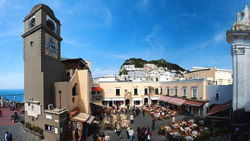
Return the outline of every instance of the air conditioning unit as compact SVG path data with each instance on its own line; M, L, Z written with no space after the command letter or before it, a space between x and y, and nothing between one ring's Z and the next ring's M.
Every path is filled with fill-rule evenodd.
M49 104L48 106L48 110L53 110L53 104Z

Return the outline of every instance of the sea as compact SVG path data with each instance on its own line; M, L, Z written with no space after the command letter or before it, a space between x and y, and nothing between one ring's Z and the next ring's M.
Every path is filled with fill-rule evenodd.
M9 89L3 90L5 89L0 89L0 96L2 96L11 101L14 101L14 95L16 95L16 102L23 102L24 100L24 90L22 89Z

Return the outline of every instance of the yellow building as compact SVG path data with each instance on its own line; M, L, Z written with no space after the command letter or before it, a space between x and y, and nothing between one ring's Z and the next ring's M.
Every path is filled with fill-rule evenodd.
M123 107L128 105L133 106L139 106L143 105L160 103L169 105L173 108L188 112L192 114L200 115L204 115L206 111L206 103L208 103L206 92L207 81L203 80L187 80L183 81L158 82L101 82L93 84L92 90L94 90L93 94L96 94L95 90L102 94L102 104L106 106L114 106Z
M212 81L212 84L217 85L231 85L232 83L232 71L223 69L217 69L216 67L210 68L197 67L193 67L193 70L190 72L184 74L183 77L189 80L190 79L203 78L207 78L207 79Z

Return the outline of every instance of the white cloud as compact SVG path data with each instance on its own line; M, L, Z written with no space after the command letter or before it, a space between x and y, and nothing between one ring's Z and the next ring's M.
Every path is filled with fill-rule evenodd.
M216 34L214 37L214 41L215 43L219 43L227 39L226 38L225 32L223 32Z
M155 36L160 29L160 26L159 25L155 25L150 34L147 35L144 40L147 42L148 42L152 39L151 38L155 37Z
M104 76L111 75L118 75L119 71L120 70L108 69L102 69L98 68L94 70L93 73L93 78Z
M1 73L3 74L0 78L0 89L23 89L24 87L24 75L21 73L15 73L5 74Z

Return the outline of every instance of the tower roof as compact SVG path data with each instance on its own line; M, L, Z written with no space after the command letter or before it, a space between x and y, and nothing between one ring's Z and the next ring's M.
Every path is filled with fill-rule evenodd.
M29 14L25 17L24 21L34 14L35 12L41 9L44 9L42 10L46 11L47 14L53 17L55 17L53 10L48 6L44 4L38 4L34 6Z

